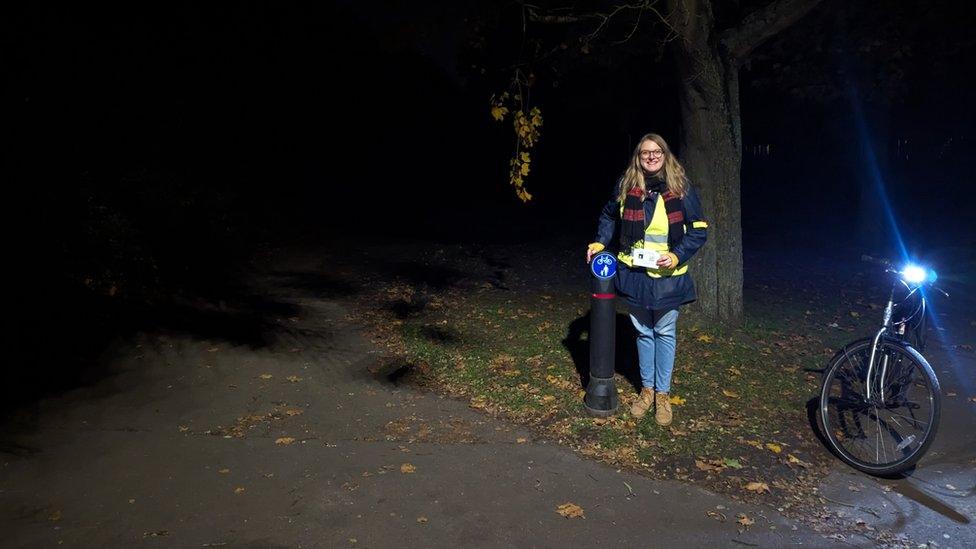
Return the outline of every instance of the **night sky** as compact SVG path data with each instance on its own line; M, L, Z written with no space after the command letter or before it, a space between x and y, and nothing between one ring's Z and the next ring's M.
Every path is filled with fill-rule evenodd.
M546 119L527 186L536 198L523 206L506 180L513 134L489 116L489 96L506 89L512 64L526 60L517 4L467 1L404 7L392 2L342 2L310 4L239 2L228 5L29 5L4 8L4 103L9 167L8 222L16 229L15 249L26 264L16 305L25 310L23 336L29 342L32 322L70 322L86 302L78 282L92 287L123 279L126 296L149 296L160 286L208 286L245 260L259 242L337 242L353 247L358 238L392 233L455 242L523 241L571 234L583 245L591 237L597 215L639 136L652 130L677 143L676 74L654 35L612 49L613 31L591 54L569 51L538 67L531 98ZM808 247L814 254L836 249L890 252L895 240L863 219L865 190L883 186L907 245L921 255L972 253L971 209L974 105L969 79L974 67L973 10L967 2L844 2L827 0L801 21L761 47L741 72L743 229L746 248ZM726 5L728 13L749 10L755 1ZM43 296L51 306L40 306L23 296Z

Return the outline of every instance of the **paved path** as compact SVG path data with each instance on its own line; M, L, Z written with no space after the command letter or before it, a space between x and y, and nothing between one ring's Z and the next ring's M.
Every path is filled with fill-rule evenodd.
M770 509L743 504L679 482L656 481L596 463L466 407L464 403L396 385L380 372L377 349L345 321L349 313L315 284L321 263L298 255L252 283L255 298L220 304L195 304L212 334L204 338L197 332L144 333L105 352L110 375L95 384L43 402L4 424L0 436L0 523L4 547L178 546L187 547L594 546L710 546L727 547L837 544L784 519ZM555 509L568 501L581 506L586 518L564 519ZM756 522L740 532L734 518L742 512ZM723 514L726 522L707 516L708 511ZM225 327L225 337L215 337L213 329Z

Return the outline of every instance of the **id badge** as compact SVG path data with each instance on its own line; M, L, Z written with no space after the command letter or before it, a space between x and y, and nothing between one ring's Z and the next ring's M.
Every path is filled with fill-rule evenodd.
M649 268L658 268L656 262L662 256L658 251L649 249L638 248L632 250L632 261L633 265Z

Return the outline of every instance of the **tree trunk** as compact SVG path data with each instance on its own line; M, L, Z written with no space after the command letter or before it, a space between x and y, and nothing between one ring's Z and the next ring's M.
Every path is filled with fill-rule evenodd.
M676 2L678 9L684 11L686 26L682 37L676 41L674 49L675 60L682 80L680 101L682 133L679 143L679 155L693 184L701 196L705 217L709 224L709 239L692 264L698 292L698 306L705 315L724 323L739 324L743 318L743 270L740 196L741 134L739 106L738 69L734 60L709 38L714 24L710 7L707 2Z

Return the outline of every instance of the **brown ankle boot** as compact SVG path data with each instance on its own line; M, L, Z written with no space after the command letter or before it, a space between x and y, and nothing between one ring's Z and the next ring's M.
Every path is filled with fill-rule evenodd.
M633 417L638 418L642 418L652 406L654 402L654 389L650 387L643 387L638 398L632 406L630 411Z
M655 396L655 419L658 424L662 426L667 426L671 424L673 419L673 415L670 400L669 393L664 393L658 392Z

